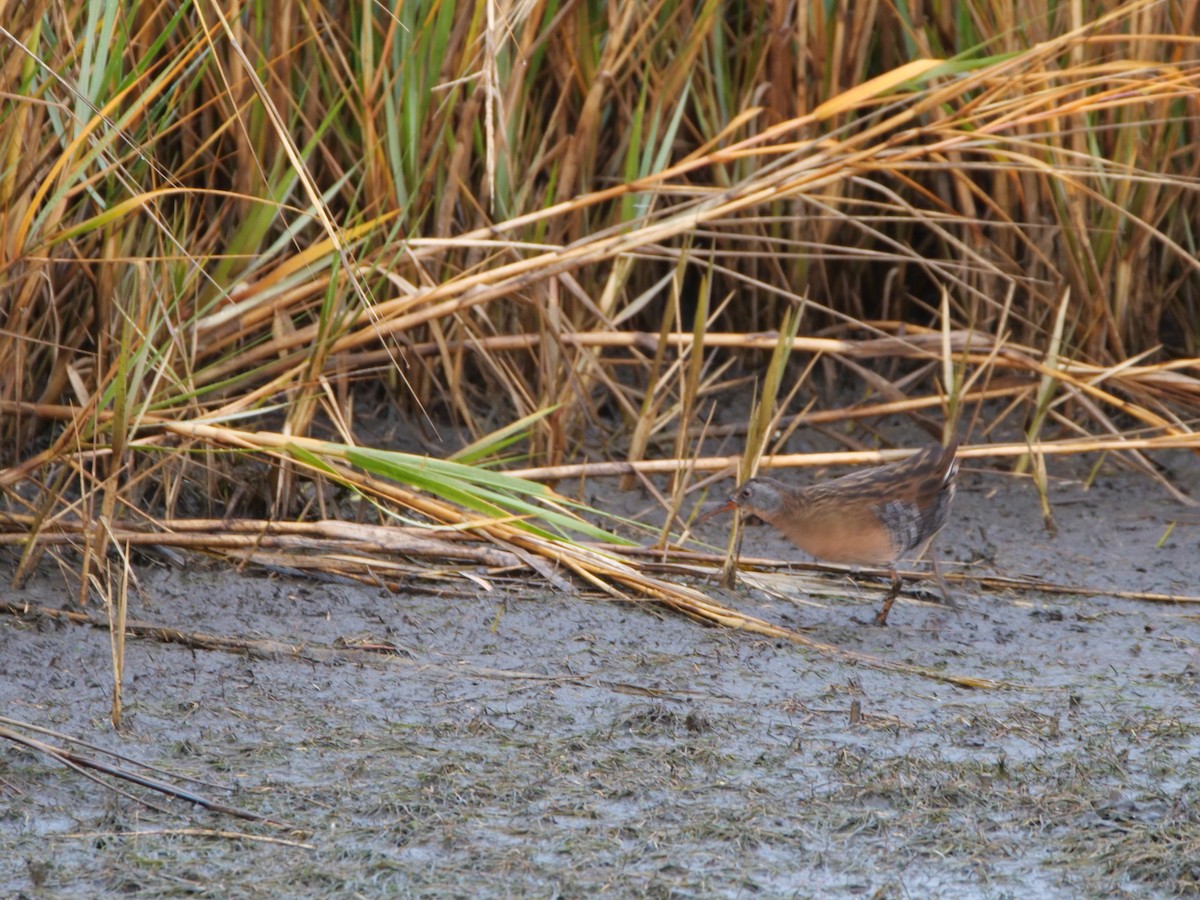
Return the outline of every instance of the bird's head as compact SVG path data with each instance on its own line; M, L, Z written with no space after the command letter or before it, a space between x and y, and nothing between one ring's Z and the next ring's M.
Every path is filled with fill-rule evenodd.
M769 478L760 477L750 479L737 488L722 504L704 515L701 519L706 519L720 513L739 509L744 513L757 516L767 521L773 521L782 510L784 502L784 484Z

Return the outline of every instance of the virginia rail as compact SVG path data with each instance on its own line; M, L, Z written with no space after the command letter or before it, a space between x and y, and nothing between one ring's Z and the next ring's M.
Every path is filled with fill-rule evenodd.
M902 584L894 566L901 557L922 555L944 525L955 493L957 441L945 448L934 444L899 462L853 473L832 481L801 487L791 486L770 477L755 477L738 488L713 514L735 509L757 516L782 531L786 537L812 557L832 562L885 567L891 570L892 586L874 622L883 627ZM934 570L947 601L949 596L933 562Z

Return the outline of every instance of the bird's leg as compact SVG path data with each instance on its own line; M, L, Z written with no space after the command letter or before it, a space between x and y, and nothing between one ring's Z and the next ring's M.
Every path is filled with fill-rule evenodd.
M885 599L882 607L875 617L874 624L881 627L887 625L887 618L890 611L900 590L902 582L896 569L891 569L892 581L892 585Z

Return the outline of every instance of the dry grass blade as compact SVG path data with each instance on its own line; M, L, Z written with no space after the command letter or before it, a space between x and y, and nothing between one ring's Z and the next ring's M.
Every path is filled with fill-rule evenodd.
M495 2L145 4L0 0L0 552L26 590L0 603L20 652L62 642L61 671L32 662L12 679L32 692L91 667L113 667L113 719L136 698L144 737L178 706L188 718L174 733L197 768L231 761L276 804L316 780L329 839L318 866L292 866L285 834L109 826L126 802L14 829L10 890L211 892L210 883L251 883L264 893L554 894L568 846L576 893L729 895L781 881L780 847L832 847L811 893L869 882L902 858L906 890L934 894L952 879L1033 894L1051 879L1089 896L1197 890L1196 712L1170 654L1192 653L1197 591L1185 595L1196 524L1158 501L1193 502L1200 436L1200 3L1175 0L1058 3ZM846 579L743 557L741 598L709 586L724 557L689 549L687 514L750 468L870 465L897 459L926 435L960 440L966 489L1002 483L996 496L959 498L963 616L929 615L926 628L852 634L841 648L790 622L816 606L840 634ZM200 556L218 561L198 582L233 580L236 608L179 590L157 623L138 611L139 590L175 589L180 572L143 568L148 557L186 566ZM1059 547L1028 546L1019 492L1035 490L1064 527ZM136 661L190 653L201 653L185 695L160 703L164 681ZM1070 522L1111 570L1162 539L1153 570L1080 574ZM1163 591L1115 591L983 574L1022 559L1080 581ZM24 736L111 764L113 758L0 719L0 744ZM684 835L673 847L611 842L632 812L644 835ZM212 837L271 842L272 857L206 851ZM365 702L330 706L320 687L351 678ZM570 498L614 510L638 506L637 523L599 517ZM82 610L33 606L61 583ZM227 725L252 745L191 745ZM689 800L682 820L652 800L675 793ZM229 662L239 667L237 704L207 690L229 689ZM970 697L953 688L1046 690ZM781 813L773 799L799 791L807 802ZM1037 477L1001 479L1024 456ZM1010 865L1031 844L1044 866ZM41 619L80 624L34 636ZM535 850L515 864L511 832ZM273 777L279 758L294 762L287 785ZM756 385L766 401L753 419L745 414ZM765 710L770 733L740 727ZM81 693L60 691L82 724Z
M134 802L155 808L145 800L113 786L93 774L95 772L175 798L201 806L214 812L283 829L295 830L295 826L236 807L214 801L200 794L91 756L62 748L28 736L17 730L32 727L20 722L5 718L0 726L0 737L46 756L98 783L116 791Z
M609 546L602 552L580 544L558 540L518 522L466 516L455 506L396 488L327 462L321 469L356 487L363 494L404 504L446 525L476 533L503 546L511 546L563 567L610 595L630 601L630 594L650 598L687 615L727 627L785 639L818 652L831 654L860 664L935 679L965 687L1002 687L1003 683L884 660L816 642L800 634L721 605L695 589L657 578L639 570L636 559L622 559L620 543ZM349 457L362 452L332 444L277 435L243 432L201 423L167 423L162 427L170 432L249 450L281 454L307 465L315 457ZM252 550L266 543L263 536L238 535L238 544ZM191 546L202 545L210 536L203 533ZM165 536L162 543L178 542L178 538ZM219 535L215 535L213 545L223 543ZM307 531L315 526L307 525L298 527ZM155 541L155 536L145 536L147 542ZM354 536L354 528L344 532ZM305 453L295 455L302 446Z
M687 473L721 471L739 457L688 447L697 413L745 386L746 370L786 353L820 359L879 399L829 410L808 384L755 421L746 460L763 449L766 422L825 425L944 406L955 423L993 421L985 437L1024 414L1027 443L987 446L969 431L964 458L1034 454L1048 522L1052 511L1042 468L1046 454L1197 448L1200 378L1195 234L1200 190L1192 7L1135 0L1062 18L1025 7L960 16L920 14L906 4L862 4L834 22L826 9L751 3L737 16L676 5L490 4L459 16L453 3L337 10L301 3L295 19L263 16L257 7L14 4L1 30L0 113L0 492L24 536L18 583L54 541L81 538L80 589L110 599L119 688L125 568L107 564L118 534L141 541L144 497L170 523L181 498L201 497L209 517L240 514L241 492L223 495L239 461L269 458L276 479L264 489L269 511L293 510L299 477L340 482L389 510L405 507L489 546L364 534L367 555L344 552L352 537L261 531L256 551L282 562L304 541L333 540L340 570L360 576L364 557L408 546L415 555L563 564L595 584L625 584L577 548L599 531L540 486L516 487L487 468L515 447L526 479L618 474L660 490L650 474L673 477L662 544L684 502ZM363 404L380 402L381 386L418 421L463 424L476 475L362 450ZM889 454L770 454L763 466L887 461ZM232 555L249 552L232 527L213 534L211 547ZM805 335L780 323L805 299ZM320 491L308 516L334 531ZM339 434L339 449L308 435Z
M782 411L777 409L778 394L794 339L802 318L803 306L787 310L764 377L762 388L758 394L751 412L746 445L739 467L737 480L739 484L755 476L770 436L775 430ZM721 585L731 589L736 582L737 562L742 536L739 516L735 516L731 527L727 557L720 576Z
M618 555L605 550L582 556L563 556L561 561L595 584L623 600L633 599L608 587L600 578L658 601L670 608L697 619L729 628L786 640L814 651L856 664L941 681L965 688L982 689L1014 688L1027 689L1023 685L952 673L906 663L897 662L815 641L797 632L737 611L714 601L702 592L684 585L659 579L639 570L633 562L620 559Z
M619 544L602 552L578 544L556 541L496 520L462 520L453 506L429 501L421 501L406 493L395 494L379 484L369 484L344 471L342 476L358 485L366 493L373 492L406 500L408 504L447 523L458 524L543 557L572 571L601 590L623 599L632 599L623 592L628 590L653 599L688 615L724 626L785 639L819 652L831 654L865 665L921 676L972 688L1003 687L1004 683L888 661L813 641L800 634L723 606L695 589L653 577L638 570L636 562L621 559ZM185 433L243 447L276 448L282 450L296 445L282 436L242 433L194 423ZM312 453L335 450L334 445L306 441ZM170 430L180 431L183 426L173 425Z
M741 455L702 457L686 460L649 460L636 463L620 462L587 463L513 470L511 474L523 478L552 481L578 477L614 476L636 471L646 474L671 473L685 469L710 472L727 471L732 474L742 459ZM1142 438L1136 437L1118 438L1092 437L1062 440L1037 444L1037 453L1045 455L1071 455L1126 450L1158 450L1181 449L1200 451L1200 433ZM877 450L765 455L759 461L760 468L823 467L833 465L868 465L899 461L912 452L903 450ZM998 444L961 446L958 454L960 458L1011 458L1029 454L1030 446L1024 443Z

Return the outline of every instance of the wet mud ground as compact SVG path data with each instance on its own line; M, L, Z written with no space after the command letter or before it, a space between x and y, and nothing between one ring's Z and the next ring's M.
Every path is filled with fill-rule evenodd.
M398 654L336 653L333 660L213 652L137 637L127 641L125 730L110 725L110 648L106 631L33 617L0 619L0 708L4 715L61 731L203 783L187 786L215 800L285 820L293 831L249 823L151 794L152 810L37 755L0 741L0 896L815 897L992 897L1167 896L1200 888L1200 606L955 586L961 612L906 598L896 604L888 628L867 626L882 594L870 579L823 576L824 592L803 591L811 575L775 575L717 596L728 604L840 647L1021 686L979 691L853 664L782 641L702 625L649 604L563 596L533 578L416 582L405 593L220 567L192 557L185 568L143 562L129 615L188 631L328 648L368 641L395 644ZM1086 491L1075 481L1054 485L1058 536L1047 535L1033 488L1010 478L965 471L951 523L938 542L947 571L1038 577L1106 589L1200 595L1200 514L1171 501L1144 475L1109 472ZM48 567L9 600L61 608L71 599L59 572ZM744 553L802 558L762 527L749 528ZM1198 464L1183 455L1170 460L1176 482L1200 496ZM721 542L727 524L714 520L703 535Z

